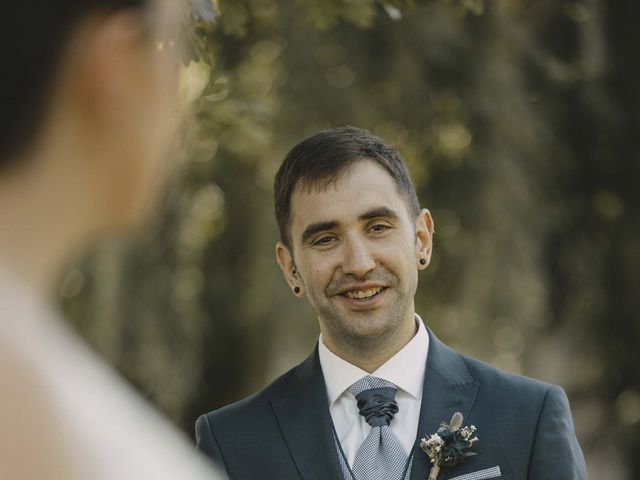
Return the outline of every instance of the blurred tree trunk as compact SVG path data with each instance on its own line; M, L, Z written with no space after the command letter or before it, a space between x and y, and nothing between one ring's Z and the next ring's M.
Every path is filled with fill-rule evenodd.
M613 4L604 0L520 2L430 1L411 9L404 0L382 8L377 2L223 0L221 23L211 31L200 32L213 62L209 84L195 106L186 169L172 190L161 218L141 239L104 246L63 281L65 306L81 332L155 403L190 433L196 415L249 394L308 354L317 338L317 323L311 308L291 295L274 261L273 246L278 236L271 206L273 176L287 149L307 135L331 125L353 124L371 129L399 147L410 166L422 201L434 214L437 231L433 264L422 277L416 303L418 312L447 343L504 368L565 386L569 394L578 432L593 478L640 478L640 434L639 322L640 300L640 158L637 140L640 110L640 32L632 19L640 18L640 4L627 0Z

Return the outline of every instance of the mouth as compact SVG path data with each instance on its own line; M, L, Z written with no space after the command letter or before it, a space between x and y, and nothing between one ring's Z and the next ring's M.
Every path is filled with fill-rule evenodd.
M388 288L383 286L360 286L344 291L337 296L350 307L347 308L360 310L361 309L369 310L379 305L383 300L386 292Z
M373 287L368 289L356 290L351 290L343 293L342 295L355 300L368 300L376 296L384 290L384 287Z

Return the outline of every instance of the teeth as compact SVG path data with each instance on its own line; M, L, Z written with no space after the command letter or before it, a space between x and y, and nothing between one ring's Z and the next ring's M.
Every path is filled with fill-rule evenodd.
M356 299L363 299L371 297L383 290L382 287L376 287L367 290L355 291L351 291L346 294L349 298Z

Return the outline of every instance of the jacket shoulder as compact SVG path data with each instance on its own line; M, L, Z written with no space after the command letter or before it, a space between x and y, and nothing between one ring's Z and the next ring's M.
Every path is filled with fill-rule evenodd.
M474 378L489 386L494 387L506 388L508 390L521 391L528 395L535 394L545 396L550 389L556 386L551 384L525 376L506 371L478 359L462 354L460 354L465 364Z
M304 363L285 373L263 389L249 397L200 416L196 422L196 431L197 449L212 459L232 478L277 478L262 476L265 471L272 472L282 478L292 478L296 468L290 457L288 448L282 437L281 427L274 412L271 402L273 398L284 396L291 386L300 376L300 369L304 370Z
M228 424L237 424L251 423L256 416L264 422L265 409L271 410L270 399L275 396L280 396L286 391L291 380L296 371L300 366L296 366L285 373L268 385L256 393L240 400L217 409L202 415L200 418L205 417L212 426L219 427L223 427Z
M545 405L559 401L567 405L566 394L561 387L525 376L505 371L487 363L469 356L461 355L461 356L471 375L479 383L477 401L479 406L490 411L499 411L502 417L522 421L537 423L538 419L545 409Z

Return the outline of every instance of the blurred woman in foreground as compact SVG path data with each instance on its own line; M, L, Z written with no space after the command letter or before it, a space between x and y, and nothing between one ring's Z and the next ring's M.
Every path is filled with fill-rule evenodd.
M180 20L175 0L23 0L4 3L0 23L0 59L3 63L0 88L0 479L215 479L193 456L191 447L141 400L71 332L57 316L54 306L57 277L66 261L98 235L139 223L149 212L169 169L166 161L176 62L170 45Z

